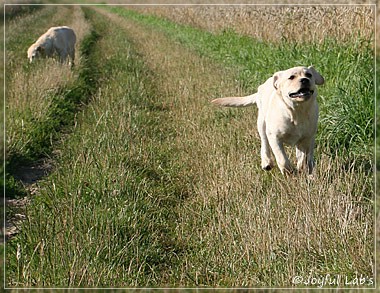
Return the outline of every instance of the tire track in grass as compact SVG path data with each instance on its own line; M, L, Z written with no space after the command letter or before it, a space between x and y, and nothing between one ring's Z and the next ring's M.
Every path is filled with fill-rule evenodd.
M56 141L60 138L62 133L68 130L72 124L73 116L79 109L79 104L85 103L85 92L82 93L82 100L74 97L74 92L84 88L82 81L84 73L85 61L81 62L82 40L89 30L88 25L85 21L80 6L66 6L62 7L47 6L37 12L26 15L17 22L9 23L7 34L7 102L7 143L6 166L7 175L6 190L7 197L13 198L25 195L24 186L28 187L46 174L52 169L52 161L51 157ZM49 25L64 23L73 28L77 36L77 48L76 53L77 67L73 71L67 66L58 64L55 60L40 60L30 65L25 56L26 49L34 41L33 36L35 37Z
M40 122L44 117L50 105L50 99L45 99L47 92L64 84L74 75L65 68L61 71L53 62L49 62L30 65L25 57L25 53L30 44L35 41L32 37L38 35L51 22L60 22L73 12L70 8L65 8L58 13L56 7L44 7L46 8L36 10L31 13L6 23L5 27L6 45L6 73L5 77L6 81L6 131L7 146L6 153L6 182L1 182L2 187L5 185L7 197L13 198L26 195L21 183L13 178L17 170L17 165L25 165L28 160L30 164L33 159L27 160L30 145L33 144L33 137L32 133ZM29 173L33 172L31 169Z
M136 196L133 200L138 213L142 212L137 229L141 235L140 243L131 240L132 244L131 249L139 249L143 260L139 270L142 269L145 275L134 281L139 286L162 286L166 284L172 286L178 283L178 260L183 254L187 248L185 242L176 235L176 223L178 219L179 206L183 200L189 196L193 187L185 180L180 172L182 166L178 165L179 157L184 154L179 151L175 143L178 135L172 110L174 104L166 99L162 100L161 80L157 80L157 74L155 73L139 50L138 59L143 60L144 66L148 65L149 71L144 70L140 72L139 68L121 67L124 74L128 74L140 76L136 82L141 84L141 93L132 93L129 103L135 108L130 127L137 128L137 132L134 136L136 141L131 143L128 147L128 154L124 163L129 172L133 173L136 179L134 181L143 182L144 190L130 185L129 193L135 192ZM112 26L116 30L120 31L127 35L128 43L131 37L122 22L115 21ZM129 254L124 257L134 263L135 261ZM108 23L113 16L105 14ZM124 54L133 58L134 52ZM123 45L118 43L115 47L123 48ZM117 53L117 58L124 53ZM126 278L125 283L132 282ZM127 81L127 89L130 82ZM134 48L139 45L135 43ZM124 50L129 50L127 46Z

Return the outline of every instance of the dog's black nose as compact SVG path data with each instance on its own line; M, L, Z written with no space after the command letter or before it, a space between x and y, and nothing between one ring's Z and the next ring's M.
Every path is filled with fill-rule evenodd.
M304 85L308 85L310 82L311 81L307 78L304 78L300 79L301 84Z

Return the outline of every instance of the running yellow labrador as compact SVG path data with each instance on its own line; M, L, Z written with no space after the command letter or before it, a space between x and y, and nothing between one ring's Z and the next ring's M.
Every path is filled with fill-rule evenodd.
M292 168L288 157L285 152L284 144L296 146L297 170L306 169L310 175L313 169L313 157L315 138L317 129L318 115L317 92L316 85L322 85L325 79L312 66L308 67L296 67L286 70L277 72L264 83L258 87L258 92L249 96L241 97L231 97L215 99L211 102L220 106L237 107L242 107L256 104L258 108L257 126L261 140L261 165L264 170L270 170L274 165L272 157L272 151L278 166L283 174L292 173Z

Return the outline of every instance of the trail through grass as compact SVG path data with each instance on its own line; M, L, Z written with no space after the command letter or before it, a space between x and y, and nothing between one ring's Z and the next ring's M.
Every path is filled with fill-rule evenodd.
M222 37L196 31L198 38L189 29L167 23L160 24L120 10L87 7L84 12L97 37L90 53L92 66L97 69L94 82L97 87L88 106L75 117L75 128L59 145L57 169L38 184L39 190L27 212L27 219L20 232L7 246L7 285L15 287L293 287L292 277L319 277L327 274L347 276L350 280L361 273L370 279L373 272L373 195L372 178L362 163L345 169L346 159L334 158L320 152L314 181L303 177L285 178L276 170L268 174L259 169L259 141L255 125L255 108L217 110L208 104L212 98L245 92L254 87L250 80L257 82L267 73L257 71L257 78L252 78L251 71L246 76L234 52L227 63L223 63L212 48L218 41L222 50ZM231 34L231 53L251 45ZM191 38L191 42L176 42L175 32ZM268 67L272 74L275 63Z

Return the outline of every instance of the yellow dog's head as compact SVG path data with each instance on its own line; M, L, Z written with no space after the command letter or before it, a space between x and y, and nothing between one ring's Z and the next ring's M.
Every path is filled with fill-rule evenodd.
M43 46L35 44L34 44L30 46L27 52L28 58L30 63L31 63L36 59L40 58L44 53L45 50Z
M274 74L273 79L273 84L276 90L285 98L289 99L293 102L301 102L309 100L312 97L316 97L317 94L316 89L316 85L321 85L324 83L324 79L312 66L308 67L303 67L299 66L301 67L296 67L283 71L278 72Z

